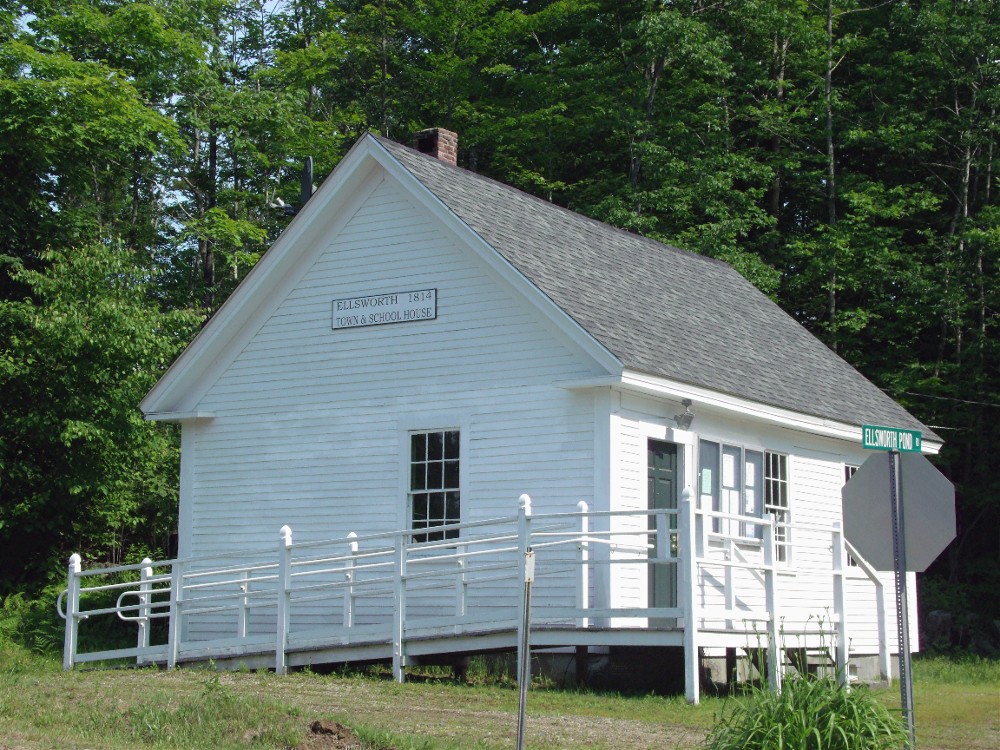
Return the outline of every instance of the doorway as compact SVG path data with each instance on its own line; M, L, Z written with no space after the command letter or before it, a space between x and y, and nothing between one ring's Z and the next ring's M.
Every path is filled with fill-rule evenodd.
M648 506L650 510L677 510L677 464L678 452L676 444L649 438L647 448L648 494ZM648 602L650 607L677 607L677 564L649 564ZM661 627L676 626L675 618L650 618L650 625ZM669 528L678 529L677 516L669 516ZM650 516L649 524L651 529L655 529L655 518ZM655 544L649 553L650 557L657 557Z

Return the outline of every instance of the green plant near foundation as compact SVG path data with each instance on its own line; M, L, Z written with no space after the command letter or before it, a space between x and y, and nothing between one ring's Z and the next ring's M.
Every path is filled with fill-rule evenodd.
M706 750L877 750L902 747L908 738L900 717L893 714L865 687L846 688L834 679L826 677L795 676L785 681L782 691L776 694L765 687L751 687L747 694L728 703L724 708L721 719L705 739Z

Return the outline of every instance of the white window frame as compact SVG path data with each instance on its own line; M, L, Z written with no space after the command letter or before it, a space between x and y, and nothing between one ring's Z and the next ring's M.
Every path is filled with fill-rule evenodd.
M764 512L773 514L776 518L775 539L775 562L789 564L792 560L792 539L790 527L792 523L791 492L791 464L789 454L775 451L764 451L764 468L763 473L764 495ZM772 476L773 464L777 464L782 468L778 476Z
M466 433L460 426L407 429L403 455L406 501L406 527L415 532L410 539L417 543L436 543L459 539L459 530L448 531L447 527L462 522L462 486L463 466L467 459ZM441 512L431 519L431 504L434 500L433 494L440 494ZM423 502L428 504L423 521L426 525L419 525L415 513ZM431 452L432 435L441 435L441 453ZM415 439L424 436L423 456L419 457L414 454ZM447 449L449 432L455 435L454 454L450 454ZM452 501L458 504L457 514L448 512Z
M846 484L850 480L860 467L859 465L844 463L844 483ZM849 553L847 553L847 566L860 571L860 567L856 559Z
M763 471L764 451L715 440L701 439L699 443L698 467L699 499L701 507L758 520L762 518L764 507ZM712 532L729 536L742 542L759 542L764 531L759 523L741 523L725 519L713 519ZM717 454L712 467L706 466L705 445L710 445Z

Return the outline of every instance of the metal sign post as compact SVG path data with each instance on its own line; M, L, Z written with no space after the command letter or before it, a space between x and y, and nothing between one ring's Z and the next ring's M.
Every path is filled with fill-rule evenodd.
M886 465L881 456L874 455L868 458L842 489L844 531L845 537L872 568L879 571L893 571L896 589L900 688L902 715L908 731L908 747L912 750L916 747L908 613L907 572L923 572L955 537L954 486L921 454L923 440L920 432L900 428L864 425L862 429L862 448L888 452L889 486L886 494ZM892 541L891 549L886 542L890 537Z
M904 514L902 496L902 486L898 461L899 453L891 450L888 454L889 468L890 500L897 616L899 663L899 675L902 712L909 738L909 747L915 750L915 724L913 700L913 689L911 677L911 658L909 636L907 577Z
M531 678L530 657L530 623L531 589L534 578L535 560L533 551L529 548L525 554L524 561L524 586L522 607L523 617L521 624L518 653L519 659L518 681L519 687L519 705L516 750L523 750L524 746L527 694Z

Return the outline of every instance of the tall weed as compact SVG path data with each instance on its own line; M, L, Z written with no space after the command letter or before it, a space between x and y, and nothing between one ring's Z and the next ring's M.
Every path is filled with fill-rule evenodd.
M735 699L727 705L719 722L707 736L705 750L774 750L784 748L799 750L883 750L900 747L907 737L903 722L895 716L865 687L844 688L834 679L826 677L793 676L786 681L780 694L761 687L752 687L746 696Z

